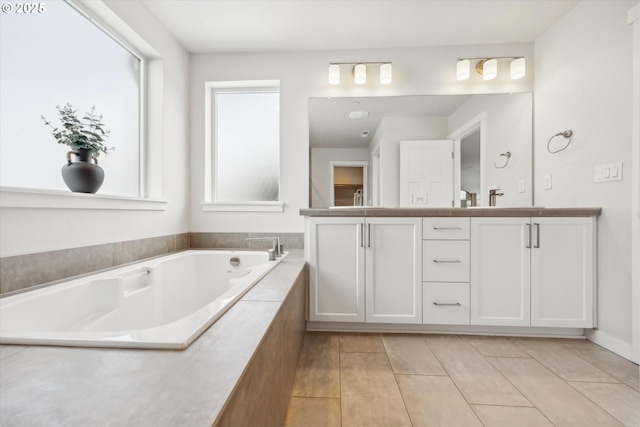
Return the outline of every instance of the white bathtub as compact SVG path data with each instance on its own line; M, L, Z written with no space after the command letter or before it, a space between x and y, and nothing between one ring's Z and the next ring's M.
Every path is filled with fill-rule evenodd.
M0 344L55 345L67 346L178 349L186 348L281 260L269 261L267 252L245 251L190 250L138 263L0 299ZM232 258L240 258L237 267L230 262Z

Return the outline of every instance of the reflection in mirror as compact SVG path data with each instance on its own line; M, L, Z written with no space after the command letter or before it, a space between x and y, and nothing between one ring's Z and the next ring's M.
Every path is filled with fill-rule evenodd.
M460 193L461 199L461 206L465 207L477 205L477 197L480 192L481 186L480 159L480 129L477 128L462 138L460 145L460 177L461 175L460 187L464 194Z
M364 191L363 205L400 207L400 141L422 141L429 143L435 140L451 140L453 144L453 200L437 206L471 206L474 192L474 205L488 206L490 189L499 189L504 195L498 199L498 206L531 206L532 200L532 95L528 93L503 94L413 96L344 98L309 98L310 169L310 208L325 208L333 205L332 162L348 161L365 162L370 165L366 176L371 185ZM507 151L513 153L508 166L498 170L492 166ZM367 112L366 118L350 119L348 114L355 111ZM421 194L416 200L429 201L427 185Z

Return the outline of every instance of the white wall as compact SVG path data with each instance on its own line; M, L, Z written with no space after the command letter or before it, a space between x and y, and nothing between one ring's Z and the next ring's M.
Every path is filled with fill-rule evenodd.
M155 18L142 2L136 0L124 2L110 0L105 2L114 19L129 26L159 54L163 67L161 74L164 78L160 93L153 99L162 99L162 104L149 106L162 116L155 119L147 133L152 136L153 155L161 156L153 184L160 187L161 196L169 201L166 211L152 212L147 211L4 208L0 209L0 256L3 257L165 235L189 231L187 210L188 206L188 147L187 143L188 127L188 80L189 58L186 52ZM104 172L117 174L118 170L108 170ZM60 167L65 162L61 159ZM160 195L156 190L154 196Z
M598 330L590 334L591 339L630 358L631 350L631 162L632 31L627 22L627 12L638 1L583 1L535 41L535 73L534 124L535 204L547 207L601 206L604 212L598 221L598 273ZM594 183L594 167L598 164L624 161L622 182ZM566 129L574 130L573 142L566 150L554 155L547 152L546 145L551 136ZM552 174L552 190L543 190L543 177L547 174Z
M518 94L514 96L505 94L500 96L492 95L483 96L479 95L472 97L449 117L449 133L453 132L481 114L485 116L485 123L484 136L486 140L485 146L481 148L481 172L484 177L484 186L477 198L483 202L479 205L488 206L488 194L489 188L499 188L504 195L498 198L497 206L529 206L532 202L532 130L533 115L531 94ZM508 151L512 154L507 167L500 169L495 168L494 164L503 165L505 158L499 155ZM525 182L525 192L520 193L518 187L520 179Z
M304 232L304 220L299 215L299 209L309 207L309 182L308 101L309 97L346 96L381 96L400 95L527 92L532 90L533 81L532 62L533 44L485 45L395 49L346 50L302 53L238 54L200 54L191 56L191 145L190 230L197 232L215 231L224 232ZM267 79L280 80L281 88L281 201L285 203L284 213L203 212L199 204L205 199L204 119L205 81L263 80ZM523 55L527 60L527 75L524 79L511 81L505 69L496 80L485 82L481 78L460 82L455 79L455 66L457 57L506 56ZM346 79L337 87L327 84L329 62L378 61L392 61L394 81L385 87L371 79L364 86L357 86Z
M311 207L316 208L326 208L332 205L331 200L331 161L369 161L369 153L368 149L343 149L321 148L312 148L311 153Z

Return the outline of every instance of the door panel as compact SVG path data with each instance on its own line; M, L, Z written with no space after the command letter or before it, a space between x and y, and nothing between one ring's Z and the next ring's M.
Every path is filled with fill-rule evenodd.
M400 206L405 207L451 207L453 202L453 140L438 140L426 141L400 141Z
M376 323L422 323L422 299L421 250L422 222L421 218L367 218L366 241L366 321Z

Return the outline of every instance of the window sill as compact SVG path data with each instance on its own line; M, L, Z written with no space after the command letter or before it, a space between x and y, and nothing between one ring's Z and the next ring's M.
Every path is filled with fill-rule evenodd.
M152 211L165 211L168 203L166 200L138 198L134 197L77 193L54 190L45 190L10 187L0 187L0 208L34 208L57 209L82 209L105 210L129 210Z
M204 202L200 204L203 212L283 212L284 208L284 203L280 202Z

